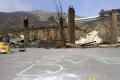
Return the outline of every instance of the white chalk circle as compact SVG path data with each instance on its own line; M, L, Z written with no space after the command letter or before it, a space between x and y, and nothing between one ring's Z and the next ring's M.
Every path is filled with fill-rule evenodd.
M55 74L63 70L63 66L55 64L34 64L34 66L33 64L31 68L31 66L24 70L18 74L16 75L23 76L37 76L48 75Z

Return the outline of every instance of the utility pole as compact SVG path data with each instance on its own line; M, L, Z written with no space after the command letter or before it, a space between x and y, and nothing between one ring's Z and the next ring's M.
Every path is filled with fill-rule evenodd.
M68 30L69 42L71 43L75 43L75 11L73 7L74 6L69 6L68 15Z

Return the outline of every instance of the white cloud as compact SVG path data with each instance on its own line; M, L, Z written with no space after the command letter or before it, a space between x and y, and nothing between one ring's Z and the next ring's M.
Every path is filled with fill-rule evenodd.
M15 11L21 11L32 10L32 6L29 4L24 1L26 0L0 0L0 11L6 12Z

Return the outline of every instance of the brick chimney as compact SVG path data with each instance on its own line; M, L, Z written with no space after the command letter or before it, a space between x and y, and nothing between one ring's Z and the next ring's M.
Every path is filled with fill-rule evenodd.
M69 42L71 43L75 43L75 11L73 7L74 6L69 6L68 15L68 32Z
M114 8L112 11L111 9L110 16L110 20L111 18L110 25L110 32L111 36L110 40L112 44L113 44L117 43L118 39L118 23L117 16L117 12Z

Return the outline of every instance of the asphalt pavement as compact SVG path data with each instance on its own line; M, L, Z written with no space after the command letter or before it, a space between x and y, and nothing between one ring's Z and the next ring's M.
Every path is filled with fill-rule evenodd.
M34 48L27 48L27 51L25 52L19 52L19 49L12 49L12 53L10 54L0 54L0 80L120 80L120 48L78 48L60 49L52 49Z

